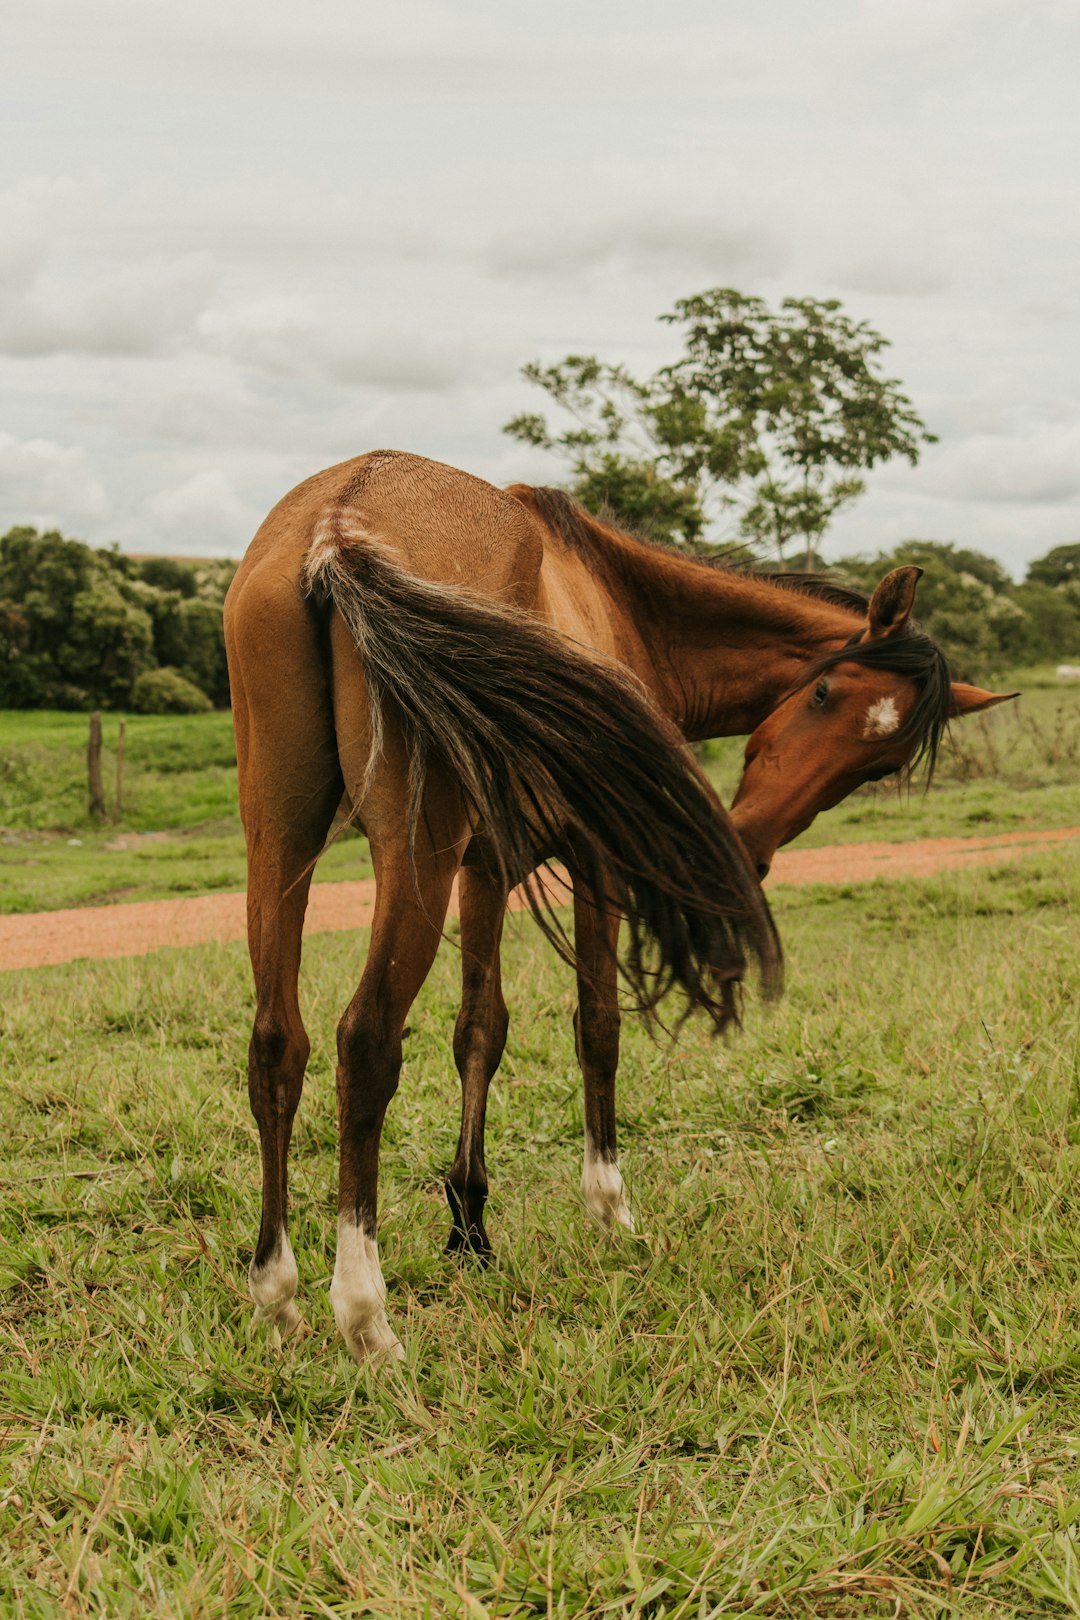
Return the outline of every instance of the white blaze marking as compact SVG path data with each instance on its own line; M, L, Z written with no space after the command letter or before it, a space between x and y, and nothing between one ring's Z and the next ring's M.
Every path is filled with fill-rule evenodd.
M338 1246L334 1273L330 1290L337 1325L355 1359L361 1364L367 1357L386 1353L402 1359L405 1351L388 1322L385 1309L386 1291L378 1255L377 1241L363 1232L351 1217L339 1217Z
M863 737L867 738L887 736L896 731L901 722L895 701L890 695L877 700L869 706L866 715Z
M625 1193L624 1183L616 1162L599 1155L586 1131L582 1192L585 1204L590 1213L607 1228L617 1224L633 1231L633 1220Z
M254 1318L256 1324L267 1324L285 1336L297 1329L303 1320L293 1302L298 1280L296 1263L286 1232L279 1233L278 1248L268 1263L258 1271L253 1264L249 1273L249 1289L256 1307Z

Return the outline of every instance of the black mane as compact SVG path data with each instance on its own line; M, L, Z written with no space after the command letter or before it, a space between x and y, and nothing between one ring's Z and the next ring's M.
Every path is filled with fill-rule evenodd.
M870 599L853 588L828 576L814 573L746 568L733 570L788 591L821 600L831 605L852 611L866 617Z

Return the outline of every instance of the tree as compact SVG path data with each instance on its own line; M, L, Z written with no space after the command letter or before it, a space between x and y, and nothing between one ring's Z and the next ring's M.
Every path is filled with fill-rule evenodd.
M1080 586L1080 542L1055 546L1043 557L1032 562L1028 568L1027 580L1052 587L1075 584Z
M693 544L703 536L707 524L701 480L681 475L660 439L675 429L669 409L662 414L662 372L647 383L638 383L624 367L603 365L596 357L571 355L558 365L547 367L532 362L522 368L522 376L546 391L577 425L554 434L541 414L525 413L513 418L502 430L520 441L558 453L570 462L573 492L589 510L613 515L620 523L652 539Z
M167 557L150 557L141 560L138 570L140 579L161 591L174 592L187 599L196 595L196 577L192 565Z
M55 650L56 661L66 683L85 692L90 705L112 708L123 707L137 677L154 666L152 620L143 608L132 603L106 576L94 581L90 587L75 598L63 643Z
M1080 593L1071 585L1052 587L1030 577L1018 587L998 561L975 550L939 541L909 540L878 556L845 558L838 571L869 593L888 569L915 563L925 571L919 585L917 611L921 624L944 648L961 679L989 680L1016 665L1073 659L1080 651Z
M221 605L198 597L179 598L171 592L161 594L155 611L154 640L158 663L163 667L175 667L185 679L200 689L216 707L228 706L229 690Z
M1021 634L1017 636L1015 647L1010 648L1017 662L1074 662L1080 653L1080 592L1074 587L1053 587L1036 578L1032 579L1030 571L1028 578L1014 590L1013 600L1024 616Z
M222 600L236 566L229 562L190 564L170 559L138 560L110 550L96 550L52 531L43 534L21 526L0 537L0 707L52 707L71 709L127 706L137 685L144 708L157 690L169 694L174 687L139 684L157 665L174 666L185 686L192 685L212 704L227 705L229 696L222 623Z
M606 506L619 521L643 528L650 537L694 543L724 517L751 548L773 550L781 560L789 542L799 538L812 560L832 516L865 488L860 473L898 455L915 465L924 443L935 442L896 381L881 374L877 359L888 343L869 323L850 320L836 300L786 299L775 312L761 299L721 287L678 302L661 320L684 329L685 353L642 383L624 367L607 365L593 356L569 356L556 366L527 365L522 372L572 418L572 425L558 432L538 413L521 413L503 429L522 442L554 451L569 461L573 492L595 511Z

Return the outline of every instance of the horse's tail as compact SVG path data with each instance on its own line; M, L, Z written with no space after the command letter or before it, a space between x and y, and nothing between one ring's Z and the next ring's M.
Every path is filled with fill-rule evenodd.
M390 552L336 510L316 527L302 577L309 591L332 600L360 650L372 712L374 770L387 707L400 719L410 761L409 840L412 848L423 805L428 763L438 758L455 777L484 829L507 887L528 876L540 857L560 852L574 876L618 903L629 925L621 965L641 1006L650 1012L673 984L722 1027L737 1015L736 994L748 951L756 957L766 992L780 989L781 949L769 909L727 813L691 759L674 727L655 711L638 684L530 615L462 589L424 580L406 572ZM529 904L544 933L569 960L574 952L542 886L534 878L526 886Z

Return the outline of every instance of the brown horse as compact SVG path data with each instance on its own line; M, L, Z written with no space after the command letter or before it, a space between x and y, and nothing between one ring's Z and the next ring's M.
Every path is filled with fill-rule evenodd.
M225 608L242 808L249 855L249 939L258 1002L249 1055L249 1094L262 1148L262 1223L249 1277L258 1317L286 1332L297 1327L296 1268L287 1234L287 1152L309 1048L296 1001L301 934L312 867L343 796L370 841L378 892L367 966L338 1028L339 1243L331 1293L338 1325L355 1357L401 1349L388 1321L376 1239L376 1189L381 1122L398 1082L404 1018L435 957L454 877L461 872L463 999L453 1045L462 1085L462 1134L447 1188L454 1219L450 1247L486 1251L483 1134L487 1089L501 1056L508 1021L499 976L499 940L508 890L557 853L574 880L574 948L534 885L529 898L543 929L577 964L579 1002L575 1025L586 1096L585 1201L603 1220L630 1222L615 1155L614 1084L618 1047L617 963L647 1012L673 984L723 1028L750 953L769 992L779 986L780 948L749 857L762 874L776 846L865 779L906 768L921 751L933 755L947 718L1002 700L949 682L941 652L908 622L919 570L895 570L868 602L809 582L751 578L648 547L592 519L562 493L516 486L507 492L421 457L379 451L308 479L269 514L242 563ZM746 848L681 744L684 739L753 732L735 813Z

